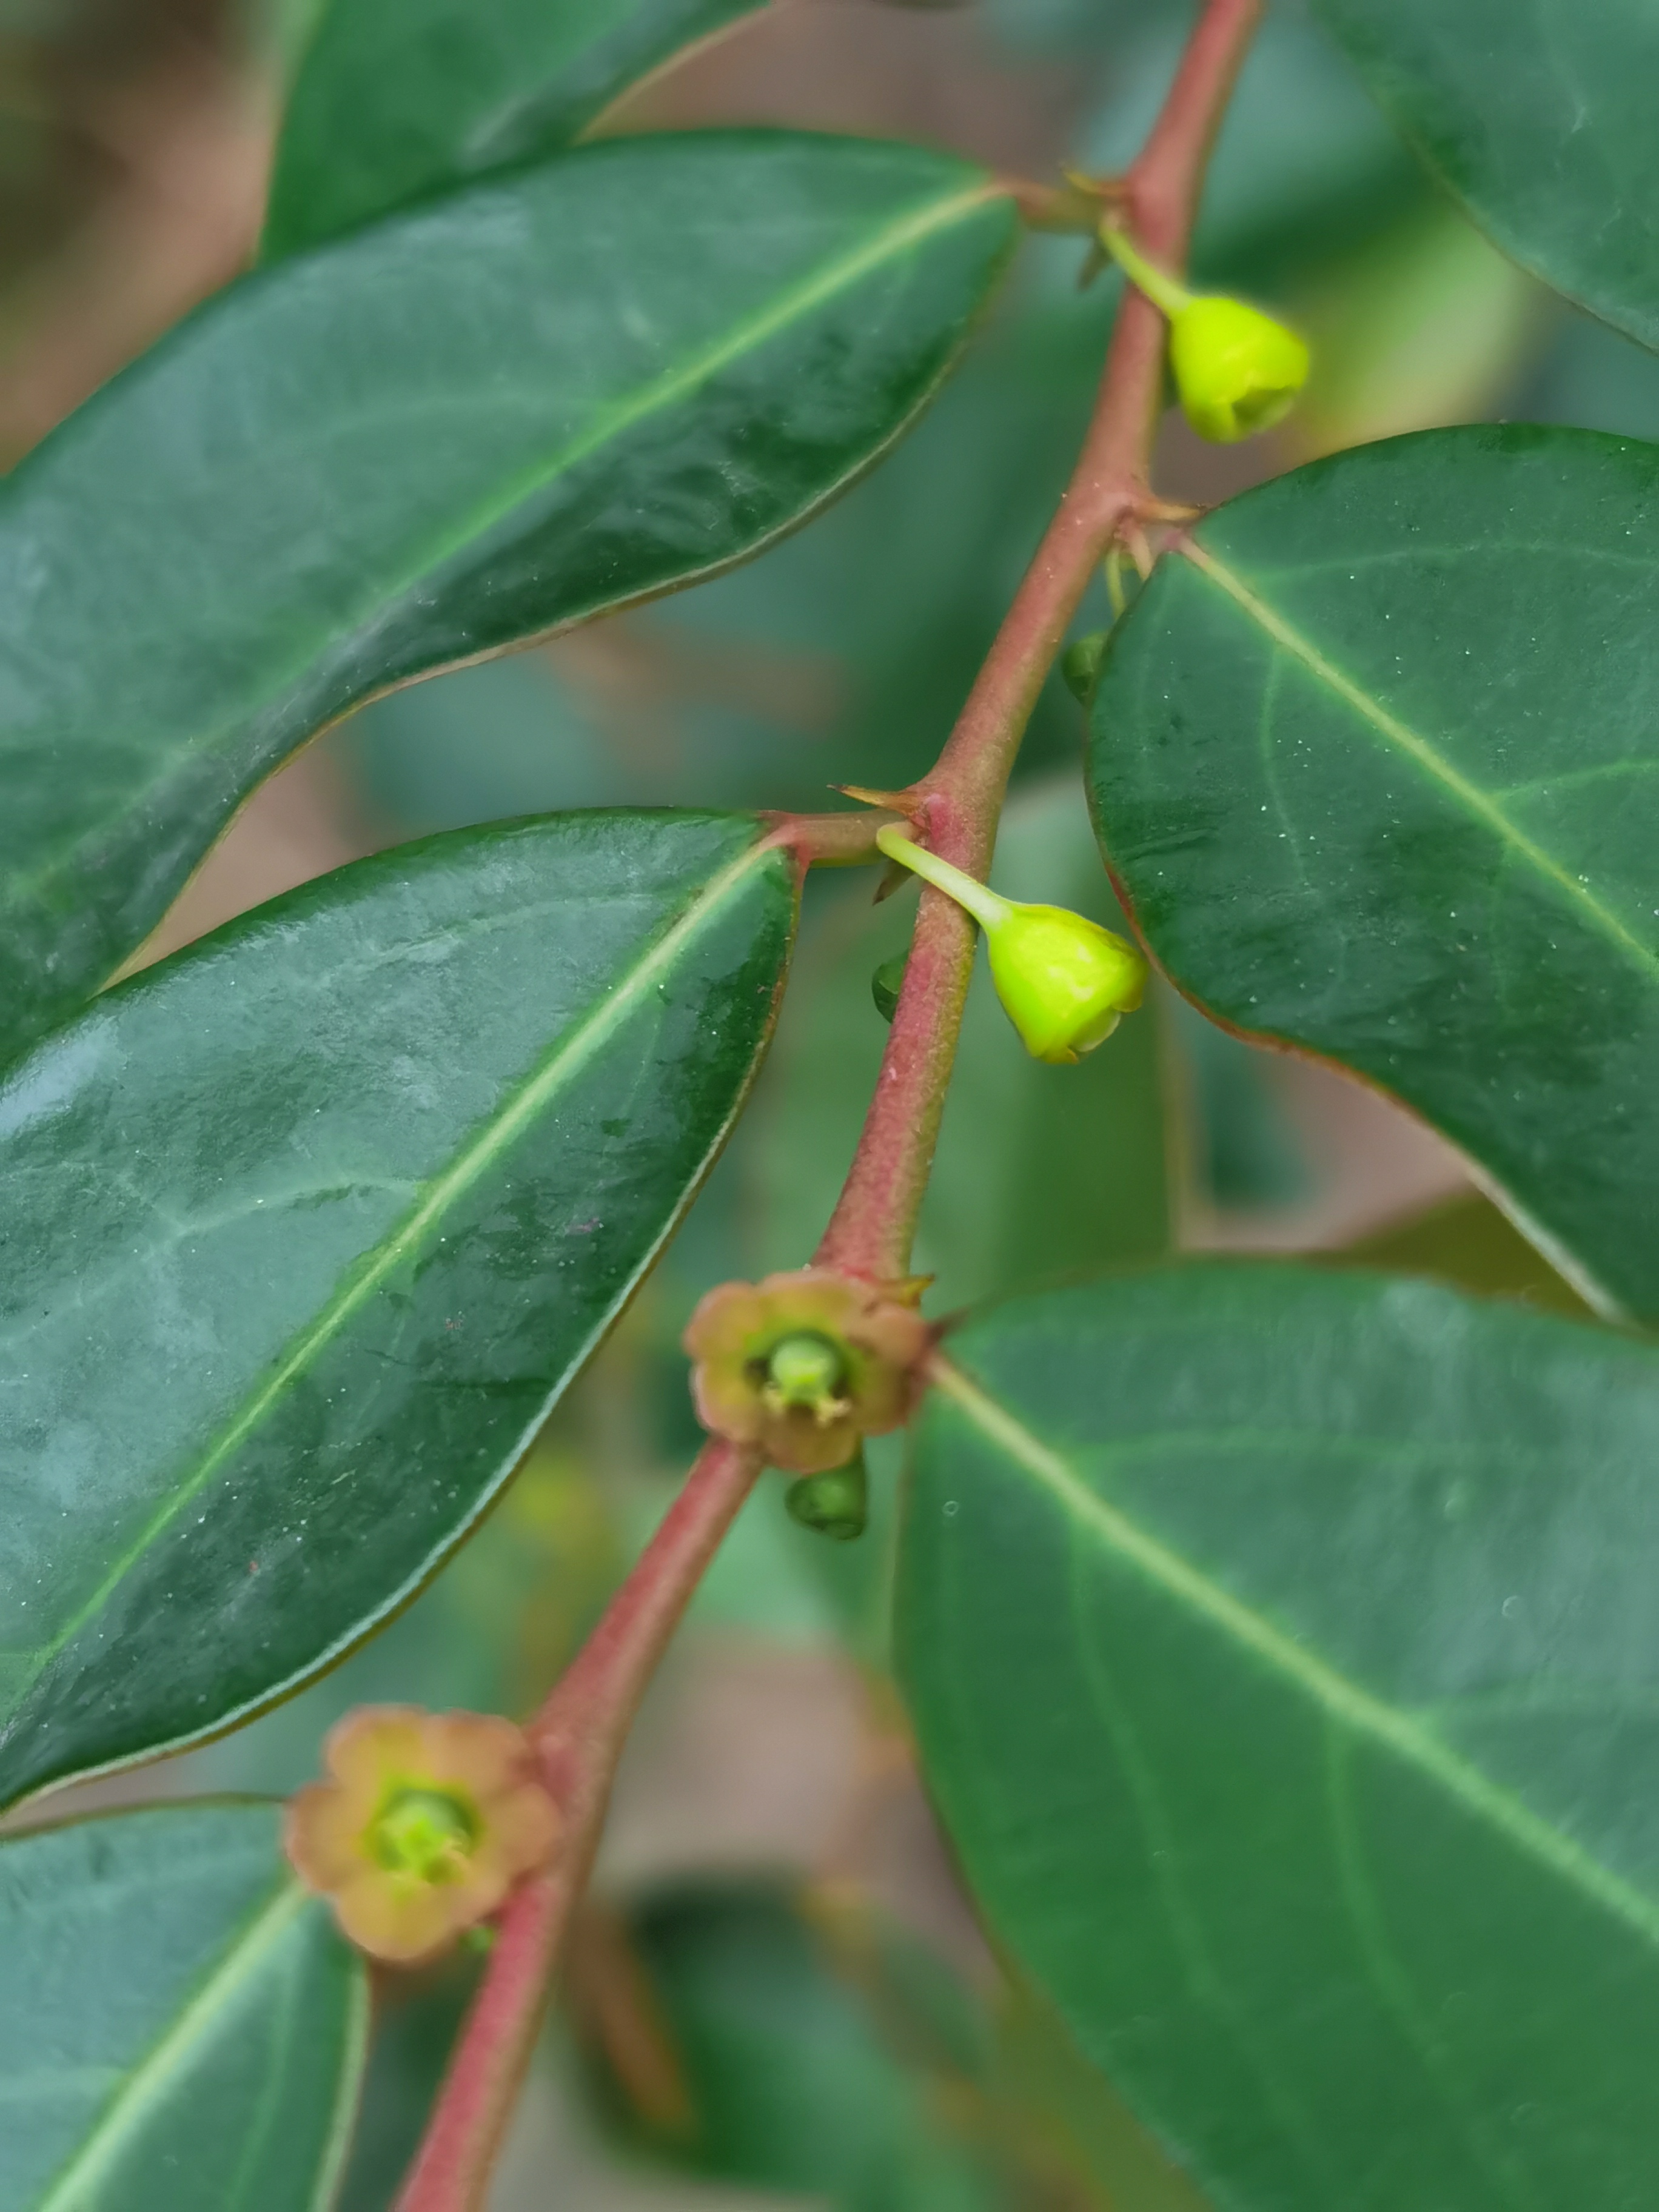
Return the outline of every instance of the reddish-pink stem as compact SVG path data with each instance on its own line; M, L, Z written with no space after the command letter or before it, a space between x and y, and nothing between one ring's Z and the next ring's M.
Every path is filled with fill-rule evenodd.
M1120 529L1147 501L1146 475L1161 393L1165 329L1158 308L1132 287L1124 294L1092 422L1075 471L939 762L915 789L915 813L933 851L979 878L988 874L1003 793L1026 724L1089 580ZM924 885L907 968L877 1089L847 1182L817 1255L818 1263L880 1280L904 1277L933 1152L973 963L975 925L947 895ZM1136 240L1151 258L1177 267L1184 260L1206 156L1261 5L1261 0L1210 0L1146 146L1121 185L1121 202Z
M417 2157L398 2201L398 2212L471 2212L483 2203L493 2160L535 2041L550 1976L574 1904L586 1880L618 1758L640 1698L708 1563L752 1487L761 1463L754 1453L717 1440L706 1446L662 1523L581 1651L531 1725L547 1781L565 1816L564 1840L551 1869L513 1894L500 1918L486 1973L465 2025Z
M757 1455L717 1440L706 1446L658 1533L532 1727L549 1784L566 1818L565 1841L553 1869L514 1895L397 2212L476 2212L532 2049L564 1932L589 1870L621 1747L643 1691L709 1559L754 1484ZM1075 473L938 763L908 798L934 851L978 876L988 872L1006 781L1034 704L1091 574L1121 526L1141 511L1161 386L1164 331L1158 312L1133 288L1124 294L1092 423ZM848 1180L818 1251L819 1261L877 1279L903 1276L937 1133L974 954L973 924L951 899L925 886L908 963L878 1085ZM1157 125L1118 196L1138 241L1152 258L1174 266L1184 259L1202 165L1262 0L1209 0ZM798 830L803 858L860 858L878 825L824 819Z

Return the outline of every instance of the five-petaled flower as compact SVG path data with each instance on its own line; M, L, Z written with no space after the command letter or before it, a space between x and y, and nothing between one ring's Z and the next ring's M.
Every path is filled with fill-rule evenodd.
M330 1779L302 1788L288 1805L284 1839L289 1859L305 1885L331 1899L344 1934L368 1954L404 1964L430 1957L498 1908L517 1881L546 1863L560 1830L558 1809L537 1776L533 1751L523 1731L504 1718L460 1712L432 1714L414 1707L361 1707L334 1728L325 1747Z
M709 1292L697 1306L682 1340L695 1364L693 1391L699 1418L711 1433L763 1449L773 1465L805 1476L841 1468L854 1457L861 1436L891 1431L907 1419L916 1391L915 1369L930 1340L930 1328L904 1296L817 1267L769 1276L757 1285L732 1283Z

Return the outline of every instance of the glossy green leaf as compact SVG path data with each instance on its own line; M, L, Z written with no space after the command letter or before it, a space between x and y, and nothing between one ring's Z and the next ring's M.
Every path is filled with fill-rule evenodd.
M489 173L544 159L565 149L607 105L678 52L753 12L762 0L324 0L289 101L277 150L264 247L268 258L311 246L408 204Z
M976 170L908 147L760 131L601 144L365 231L234 287L95 398L21 466L0 492L0 1041L24 1039L80 1002L126 959L241 798L311 732L374 692L697 577L751 552L838 489L900 430L945 371L1011 239L1012 209Z
M1628 2212L1650 2201L1659 2157L1651 2056L1659 2031L1659 1352L1607 1332L1418 1284L1255 1264L1195 1267L1017 1301L962 1328L917 1434L897 1607L901 1665L930 1784L989 1919L1157 2133L1229 2212L1513 2212L1522 2207Z
M14 2212L322 2212L338 2185L362 2066L368 2001L362 1962L336 1934L326 1907L298 1887L280 1856L276 1806L203 1801L76 1823L0 1843L0 2203Z
M1659 685L1659 449L1575 432L1483 427L1420 434L1347 453L1295 472L1218 510L1158 568L1116 633L1095 702L1091 767L1097 827L1111 866L1157 956L1180 986L1225 1024L1331 1057L1395 1094L1462 1147L1502 1191L1523 1226L1605 1306L1659 1316L1659 927L1650 800L1659 759L1651 702Z
M595 813L453 834L358 864L271 904L122 987L25 1060L0 1091L0 1170L9 1194L0 1350L0 1797L222 1729L319 1668L405 1599L477 1520L670 1232L736 1114L768 1030L793 928L794 867L744 817Z
M1004 1997L997 2019L999 2087L1073 2177L1073 2198L1101 2212L1212 2212L1188 2176L1173 2164L1098 2068L1087 2060L1049 2001L1024 1978L1015 1977Z
M1659 289L1654 282L1654 235L1659 225L1659 137L1654 131L1653 87L1659 72L1659 18L1648 0L1533 0L1523 9L1502 0L1316 0L1316 12L1347 49L1389 118L1498 245L1551 285L1651 345L1659 345Z

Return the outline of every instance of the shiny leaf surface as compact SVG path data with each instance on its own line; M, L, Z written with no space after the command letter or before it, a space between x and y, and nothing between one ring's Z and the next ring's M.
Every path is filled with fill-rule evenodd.
M0 1042L25 1040L99 987L140 941L240 799L311 732L374 692L697 577L754 550L836 490L896 434L945 372L1011 238L1012 210L975 170L916 149L783 134L735 132L607 143L378 226L235 286L93 400L17 471L0 496Z
M1659 18L1646 0L1531 0L1524 8L1495 0L1316 0L1316 11L1348 50L1389 118L1500 246L1556 289L1651 345L1659 345L1659 291L1654 284L1654 236L1659 223L1659 141L1653 126L1653 87L1659 72Z
M793 866L744 817L596 813L453 834L358 864L276 902L122 987L24 1060L0 1093L0 1165L9 1192L0 1407L0 1797L222 1729L318 1669L406 1598L477 1519L676 1222L735 1115L767 1033L793 928Z
M931 1786L990 1921L1158 2134L1231 2212L1515 2212L1519 2205L1632 2212L1659 2172L1659 2118L1649 2057L1659 2032L1658 1622L1651 1596L1659 1566L1659 1353L1607 1332L1419 1284L1265 1266L1209 1266L1015 1301L957 1332L918 1434L897 1601L901 1664Z
M326 1907L298 1887L279 1852L276 1807L204 1801L80 1822L0 1843L0 2203L21 2212L313 2212L331 2201L344 2156L368 2032L368 1990L362 1962L336 1935Z
M758 0L325 0L287 104L264 244L267 258L313 246L404 204L490 172L545 158L565 149L607 105L679 51L755 11Z
M1193 533L1191 556L1164 559L1117 632L1095 701L1091 768L1097 827L1111 866L1158 958L1182 988L1225 1024L1331 1057L1401 1097L1477 1161L1547 1253L1606 1308L1659 1316L1659 930L1650 803L1659 756L1650 703L1659 685L1659 449L1583 433L1485 427L1422 434L1357 450L1297 471L1218 510Z

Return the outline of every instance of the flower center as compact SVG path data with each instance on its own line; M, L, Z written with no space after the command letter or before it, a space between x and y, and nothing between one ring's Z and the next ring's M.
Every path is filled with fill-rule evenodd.
M416 1787L404 1789L391 1797L375 1820L370 1832L371 1849L377 1861L389 1871L404 1874L428 1884L440 1884L457 1879L477 1840L477 1823L467 1804L459 1797L435 1790Z
M765 1362L763 1395L768 1406L778 1413L796 1406L811 1411L820 1422L830 1421L845 1411L847 1402L842 1394L847 1378L847 1359L843 1349L829 1338L814 1332L798 1332L782 1339L773 1347Z

